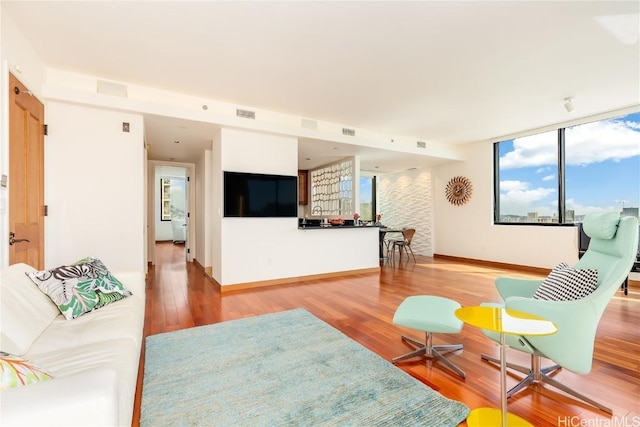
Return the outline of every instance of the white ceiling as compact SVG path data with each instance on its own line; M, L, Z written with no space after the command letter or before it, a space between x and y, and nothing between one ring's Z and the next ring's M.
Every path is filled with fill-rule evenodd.
M2 1L2 7L48 66L96 76L104 79L154 87L235 104L428 141L456 144L485 140L640 104L639 1L408 1L290 1L286 2L204 1ZM153 158L190 161L186 148L210 143L211 125L149 117L144 120ZM300 161L335 158L337 154L361 154L363 167L390 170L422 166L433 162L433 158L352 147L303 139L300 144ZM563 98L574 97L575 110L571 115L563 108Z

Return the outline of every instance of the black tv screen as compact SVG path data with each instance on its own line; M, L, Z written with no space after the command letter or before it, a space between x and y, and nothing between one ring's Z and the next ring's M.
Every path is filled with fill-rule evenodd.
M223 187L224 193L224 217L297 217L297 176L274 175L246 173L225 171Z

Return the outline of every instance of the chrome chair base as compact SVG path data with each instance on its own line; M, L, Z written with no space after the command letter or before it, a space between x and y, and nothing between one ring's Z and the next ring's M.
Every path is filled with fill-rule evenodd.
M599 409L612 415L613 413L612 409L586 396L550 377L549 375L562 368L558 364L541 368L541 357L536 355L531 355L531 368L507 362L506 367L512 369L527 375L521 381L509 390L506 395L509 398L516 393L530 384L537 383L546 383ZM497 358L482 354L481 359L493 363L499 366L501 361Z
M432 332L426 332L426 339L424 343L402 335L402 341L414 347L415 350L392 359L392 363L396 364L397 363L412 358L420 356L424 356L428 359L436 359L444 364L464 379L466 378L466 374L442 354L441 352L448 352L460 350L463 348L463 344L449 345L432 345Z

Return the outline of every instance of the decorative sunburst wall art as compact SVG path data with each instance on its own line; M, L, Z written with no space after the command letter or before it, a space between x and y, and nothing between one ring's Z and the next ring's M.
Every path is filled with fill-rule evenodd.
M459 206L463 205L469 201L471 197L473 189L471 181L467 178L463 176L454 176L448 183L445 190L446 196L449 202L455 206Z

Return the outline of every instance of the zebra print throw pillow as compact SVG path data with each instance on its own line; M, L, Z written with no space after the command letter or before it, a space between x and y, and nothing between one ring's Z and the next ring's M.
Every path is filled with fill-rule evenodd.
M581 299L593 292L597 288L598 272L594 269L576 269L561 261L550 273L541 284L534 294L532 298L537 299L557 301L564 301Z
M50 297L68 321L131 295L131 293L119 280L115 278L102 262L98 258L88 257L70 265L65 265L49 270L27 273L28 277L36 284L41 291Z

